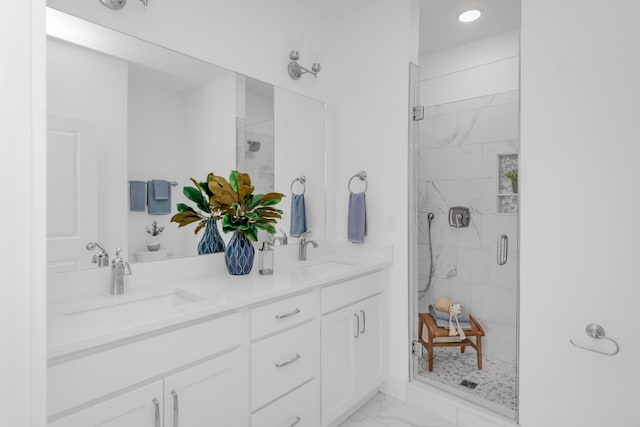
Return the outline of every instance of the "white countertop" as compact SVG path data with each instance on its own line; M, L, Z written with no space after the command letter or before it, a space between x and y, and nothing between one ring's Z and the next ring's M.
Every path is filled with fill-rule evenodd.
M65 297L58 295L50 300L48 311L48 359L65 357L97 347L111 344L182 324L221 315L255 305L297 294L314 288L326 286L386 268L392 264L391 250L386 247L374 249L350 244L321 242L322 251L309 250L309 261L293 261L296 248L291 245L276 251L276 266L274 275L262 276L258 274L258 253L251 274L244 276L232 276L227 273L220 255L215 258L215 267L209 267L204 273L196 268L196 275L188 278L188 273L180 270L190 269L186 263L203 262L203 258L174 263L172 268L163 263L133 264L133 275L125 277L125 282L136 274L149 276L127 287L124 295L114 296L105 291L106 287L101 284L97 291L80 294L76 291ZM50 276L50 281L56 286L55 293L60 294L61 283L92 279L91 273ZM93 279L104 281L106 268L93 275ZM67 287L78 288L83 284L74 283ZM160 272L154 275L151 269Z

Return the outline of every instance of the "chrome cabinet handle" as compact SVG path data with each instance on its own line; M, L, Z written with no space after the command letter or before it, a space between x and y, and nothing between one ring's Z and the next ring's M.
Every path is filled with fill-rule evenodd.
M363 323L362 328L360 331L361 334L364 334L366 330L366 315L364 310L360 310L361 315L362 313L362 317Z
M616 356L619 352L619 346L617 342L613 339L605 336L605 332L604 328L600 325L595 323L591 323L586 326L585 331L587 335L594 339L604 339L610 341L615 345L615 349L611 352L607 352L597 349L590 348L582 346L577 344L571 339L569 340L572 345L577 348L590 351L601 354L609 356Z
M302 358L300 354L296 354L293 358L284 362L276 363L276 365L274 365L278 368L281 368L293 363Z
M160 407L159 402L157 398L154 398L152 401L154 405L155 413L155 419L154 426L156 427L160 427Z
M296 416L294 421L290 424L289 423L289 427L293 427L297 425L301 421L301 417L300 416Z
M302 311L298 308L297 308L291 312L279 315L280 314L276 314L275 317L275 318L279 320L282 319L287 318L294 315L298 314Z
M179 409L178 396L175 390L174 389L171 393L173 397L173 401L174 405L173 410L173 427L178 427L179 425Z
M356 331L354 337L357 338L359 337L360 333L360 319L358 315L354 313L354 317L356 318L357 325L356 323Z
M507 264L508 254L508 235L503 234L498 238L497 247L497 264L501 266Z

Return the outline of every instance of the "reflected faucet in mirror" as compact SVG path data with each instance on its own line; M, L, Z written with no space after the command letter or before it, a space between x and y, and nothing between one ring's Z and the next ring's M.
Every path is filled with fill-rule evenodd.
M288 237L286 233L283 229L279 228L277 233L272 238L271 244L274 246L280 245L281 246L286 246L288 243ZM278 233L282 233L279 236Z
M98 253L93 255L91 262L98 265L98 267L109 267L109 256L105 248L98 242L90 242L86 244L86 250L94 250L98 247Z

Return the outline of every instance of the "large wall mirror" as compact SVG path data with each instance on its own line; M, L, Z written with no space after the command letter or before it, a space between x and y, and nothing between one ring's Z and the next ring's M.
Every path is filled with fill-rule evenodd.
M47 8L47 63L48 155L47 167L48 253L49 273L99 267L92 260L96 251L86 249L87 243L98 242L113 256L116 248L122 248L122 255L131 262L157 261L197 255L197 244L202 234L194 235L195 223L180 230L170 219L176 212L176 203L189 202L182 194L183 186L190 185L189 177L203 181L209 172L227 177L233 168L249 173L258 193L277 191L288 195L279 206L285 213L278 227L288 234L291 191L298 193L303 189L292 182L303 175L308 228L315 238L325 238L325 185L326 107L324 103L265 83L55 10ZM164 195L158 203L147 203L147 188L155 182L168 182L168 211ZM152 221L165 228L161 235L161 250L154 254L149 253L147 246Z

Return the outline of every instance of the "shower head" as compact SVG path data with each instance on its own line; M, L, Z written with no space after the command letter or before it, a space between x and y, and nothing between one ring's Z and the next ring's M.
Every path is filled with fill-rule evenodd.
M430 222L434 220L435 216L433 212L429 212L427 216L428 221Z
M259 142L261 141L251 140L247 140L248 147L248 151L251 152L255 152L259 151L261 143Z

